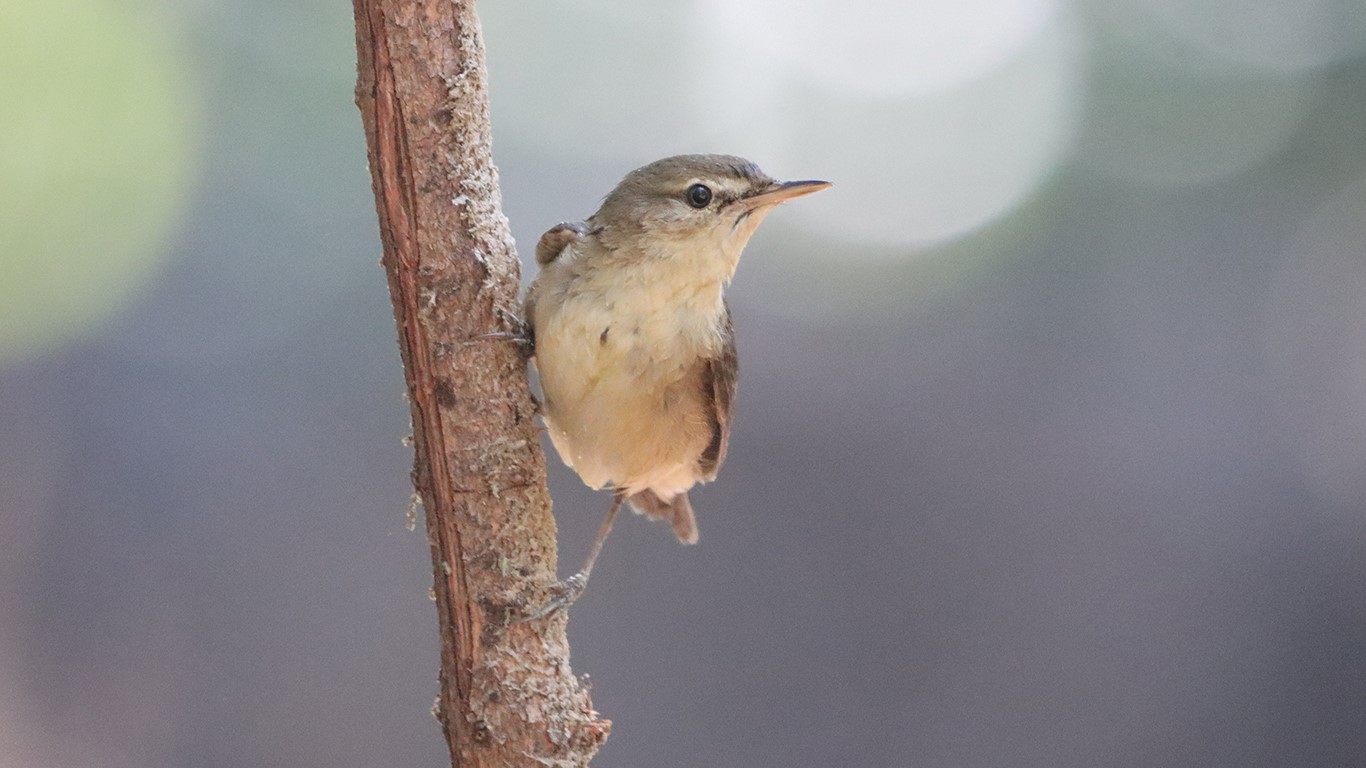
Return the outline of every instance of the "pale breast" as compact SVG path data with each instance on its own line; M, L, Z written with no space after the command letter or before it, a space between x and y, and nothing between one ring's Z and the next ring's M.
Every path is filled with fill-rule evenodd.
M538 296L535 311L537 365L546 402L545 416L552 440L561 457L592 487L619 486L634 491L649 488L677 492L692 486L697 460L711 439L711 426L700 380L699 359L714 355L719 343L720 287L700 287L638 275L632 281L582 271L560 284L552 279Z

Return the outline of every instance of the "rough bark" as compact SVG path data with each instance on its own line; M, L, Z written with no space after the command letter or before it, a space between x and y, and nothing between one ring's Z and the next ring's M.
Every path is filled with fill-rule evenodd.
M453 767L585 766L610 732L570 668L563 616L511 626L508 618L543 600L556 572L555 529L522 351L507 335L517 331L519 265L505 217L491 152L483 46L472 0L354 0L359 70L356 98L363 118L387 274L411 405L415 459L412 480L425 508L441 637L441 690L436 711L449 745Z

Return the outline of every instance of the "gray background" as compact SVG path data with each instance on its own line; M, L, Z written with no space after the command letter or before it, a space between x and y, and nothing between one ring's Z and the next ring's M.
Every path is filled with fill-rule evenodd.
M729 462L716 483L695 493L702 543L680 548L666 529L631 517L619 525L569 626L576 672L592 675L594 703L615 725L596 766L1348 766L1366 761L1366 193L1366 23L1359 3L1122 0L1073 4L1039 2L791 4L485 3L484 9L505 207L525 256L551 223L585 216L626 170L682 150L745 153L775 176L832 178L836 188L776 211L752 242L731 292L744 371ZM356 109L351 14L345 3L63 1L6 10L44 44L71 57L71 72L22 68L24 50L0 54L9 107L0 112L0 186L14 211L0 247L0 327L9 326L0 351L0 767L442 765L445 749L430 713L438 663L426 544L406 528L408 419ZM582 556L607 502L550 459L565 564ZM46 108L64 143L30 147L20 128ZM84 58L76 35L39 17L81 24L112 53ZM148 135L155 150L118 165ZM45 169L21 185L16 167Z

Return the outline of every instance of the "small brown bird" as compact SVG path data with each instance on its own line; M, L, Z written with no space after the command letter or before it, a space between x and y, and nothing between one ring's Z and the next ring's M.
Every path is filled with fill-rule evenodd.
M827 181L776 182L745 158L721 155L681 155L660 160L630 172L585 222L560 224L543 234L535 252L541 270L527 293L525 311L544 397L543 417L559 457L592 489L612 488L615 497L583 568L575 576L557 585L560 596L528 619L547 615L571 603L582 592L622 502L649 518L669 522L681 543L694 544L699 536L687 492L695 483L713 481L726 455L738 369L730 312L722 296L747 242L765 216L781 202L830 187Z

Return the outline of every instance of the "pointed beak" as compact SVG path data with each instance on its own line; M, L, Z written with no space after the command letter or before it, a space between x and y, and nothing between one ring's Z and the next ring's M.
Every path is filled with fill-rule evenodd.
M751 196L742 199L736 202L743 208L750 211L769 205L775 205L802 196L817 192L832 186L830 182L817 180L801 180L778 183L774 184Z

